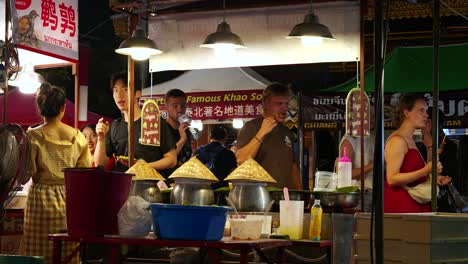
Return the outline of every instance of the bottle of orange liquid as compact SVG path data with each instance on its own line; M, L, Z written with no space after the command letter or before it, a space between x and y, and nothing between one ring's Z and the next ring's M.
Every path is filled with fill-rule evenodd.
M314 201L313 207L312 205L310 216L311 215L309 230L309 239L315 241L320 241L321 230L322 218L322 208L320 204L320 200L316 199Z

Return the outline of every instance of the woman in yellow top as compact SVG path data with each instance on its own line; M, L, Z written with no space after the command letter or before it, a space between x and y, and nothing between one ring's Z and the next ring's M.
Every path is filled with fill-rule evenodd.
M36 104L45 123L27 131L28 136L31 142L31 154L30 167L24 183L32 177L33 183L29 190L24 219L24 231L21 249L25 255L44 256L45 263L52 263L52 242L48 241L47 234L63 232L66 228L65 190L63 169L69 167L91 167L92 157L87 145L87 141L81 132L61 122L65 109L65 93L60 89L44 82L36 94ZM67 256L76 245L65 242L63 256Z

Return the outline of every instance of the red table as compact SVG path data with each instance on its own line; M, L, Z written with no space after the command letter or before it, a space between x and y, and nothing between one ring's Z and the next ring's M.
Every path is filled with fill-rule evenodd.
M111 246L110 259L110 263L119 263L118 252L120 245L140 245L160 247L195 247L207 249L209 257L217 264L219 261L219 256L211 249L235 249L240 250L240 263L244 264L248 263L248 254L251 250L255 250L261 258L265 257L260 249L267 248L278 248L277 255L277 263L285 263L284 248L292 244L290 240L276 239L244 240L232 240L227 237L220 241L195 241L173 240L165 240L155 239L151 237L141 238L125 238L117 236L91 237L74 237L67 234L51 234L47 237L53 242L53 264L60 264L62 241L78 242L81 244L93 243L94 244L107 244Z

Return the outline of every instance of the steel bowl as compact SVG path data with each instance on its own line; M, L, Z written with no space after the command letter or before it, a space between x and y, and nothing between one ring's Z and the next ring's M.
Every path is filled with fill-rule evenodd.
M359 192L311 192L309 204L310 209L313 204L315 199L319 199L322 207L327 208L338 208L345 209L352 208L356 207L359 203Z
M175 184L171 193L170 200L170 204L188 205L211 205L215 202L213 189L212 191L211 186L211 182L206 180L193 179L185 178L176 178L174 181Z
M131 195L139 196L150 203L161 203L162 201L162 196L158 186L157 185L158 180L139 180L137 181L132 181L131 187L130 194Z
M232 181L233 186L228 196L235 206L238 211L243 212L264 212L267 208L271 200L270 195L266 187L268 184L260 182L244 181Z
M344 209L357 207L356 206L359 204L360 198L360 193L358 192L346 192L348 193L341 192L337 192L336 195L336 201L338 205L339 206Z
M331 192L319 192L315 191L310 193L310 197L308 209L309 207L310 209L313 204L315 199L319 199L320 201L321 206L325 208L335 207L337 203L336 194L337 193Z

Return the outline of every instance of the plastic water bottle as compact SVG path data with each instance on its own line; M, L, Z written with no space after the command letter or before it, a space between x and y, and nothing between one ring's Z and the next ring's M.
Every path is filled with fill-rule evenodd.
M315 241L320 241L321 237L321 233L322 215L322 208L320 204L320 200L316 199L314 201L313 207L312 205L310 216L311 215L309 230L309 239Z
M346 155L346 147L344 147L343 154L343 155L338 161L338 167L337 172L338 170L338 175L337 188L345 187L353 185L352 184L352 165L351 161Z

